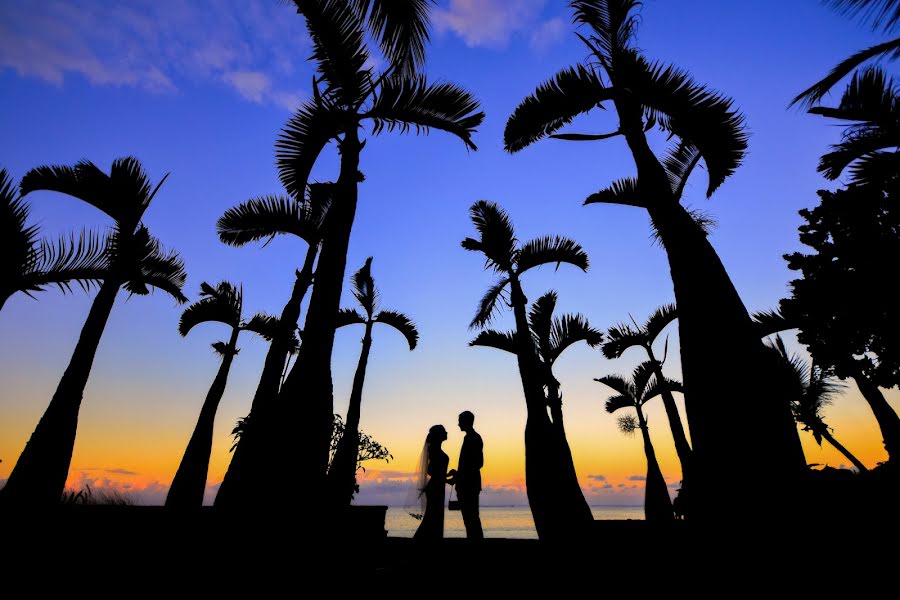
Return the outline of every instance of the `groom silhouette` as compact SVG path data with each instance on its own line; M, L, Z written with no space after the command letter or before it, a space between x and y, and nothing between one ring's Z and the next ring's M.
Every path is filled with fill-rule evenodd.
M474 414L468 410L460 413L458 423L461 430L466 433L460 452L457 470L450 470L451 479L449 483L454 483L468 539L477 540L483 539L483 533L479 513L479 497L482 487L480 470L483 465L483 444L481 436L474 430Z

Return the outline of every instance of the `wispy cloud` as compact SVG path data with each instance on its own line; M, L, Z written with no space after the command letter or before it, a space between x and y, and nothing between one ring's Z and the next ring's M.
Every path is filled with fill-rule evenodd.
M646 480L646 476L642 475L632 475L628 477L629 482L630 481L644 481Z
M122 468L107 468L85 467L78 467L72 470L89 472L92 471L97 471L106 473L110 474L114 474L130 476L136 476L140 474L137 472Z
M531 32L530 39L532 47L539 49L545 49L560 39L564 24L561 19L551 19L543 23L538 22L546 0L451 0L446 8L435 10L433 21L438 32L452 32L459 36L470 47L504 48L514 34L521 32Z
M134 0L128 3L112 4L95 0L68 2L57 0L35 0L28 2L0 2L0 68L12 69L21 76L36 78L57 86L63 85L68 77L77 74L96 86L129 86L155 93L173 93L183 81L224 84L250 102L294 108L304 94L290 81L306 81L295 72L308 53L308 40L302 20L287 7L274 2L245 2L241 0Z
M588 475L588 479L596 481L603 482L607 481L607 479L606 475L600 474L590 474L592 475Z

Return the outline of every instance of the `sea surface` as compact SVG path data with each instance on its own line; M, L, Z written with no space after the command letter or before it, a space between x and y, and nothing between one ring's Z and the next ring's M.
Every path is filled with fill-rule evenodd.
M538 539L529 507L481 507L480 514L485 537L524 539ZM385 526L389 537L412 537L420 522L415 519L402 507L389 507L386 515ZM591 508L595 520L644 520L644 510L642 506L607 506ZM445 527L444 538L465 538L465 529L459 511L445 511Z

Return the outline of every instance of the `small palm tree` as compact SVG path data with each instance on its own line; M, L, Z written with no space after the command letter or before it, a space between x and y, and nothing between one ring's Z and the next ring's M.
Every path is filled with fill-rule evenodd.
M353 294L364 312L349 308L341 309L337 327L359 324L365 327L362 343L362 348L352 386L346 421L342 436L336 446L328 473L329 498L333 507L342 508L350 505L355 488L355 474L357 469L360 446L360 429L362 394L372 342L372 333L375 324L383 324L392 327L404 336L411 350L415 349L419 336L417 329L413 321L403 313L379 308L379 294L371 273L372 258L368 257L363 267L352 276Z
M4 501L27 506L47 506L59 502L68 473L78 424L78 413L97 349L120 288L137 295L147 295L153 287L164 291L181 303L187 301L181 291L186 278L183 262L175 252L167 252L140 221L166 177L154 188L138 160L127 156L115 160L108 175L91 162L83 161L73 166L46 166L28 171L21 183L23 195L38 190L55 191L75 197L101 210L113 219L114 225L105 248L107 275L99 289L83 327L71 359L45 412L17 462L2 493Z
M165 506L180 509L201 507L206 484L216 412L225 390L231 365L238 352L237 343L240 332L248 330L270 340L277 323L275 318L259 313L244 321L242 314L242 290L223 280L214 287L205 282L201 284L201 298L186 308L179 322L179 333L184 337L196 326L202 323L215 322L224 324L232 328L228 342L219 341L212 344L213 349L223 360L204 401L198 420L166 498Z
M428 38L431 0L373 0L346 2L331 0L295 0L296 11L304 17L312 44L312 58L317 68L311 98L304 103L285 127L275 146L280 178L290 196L301 197L315 163L326 146L335 142L341 157L335 199L330 210L304 327L303 344L279 396L284 398L271 418L256 414L253 426L262 432L242 438L241 445L250 443L264 446L251 451L253 458L234 479L240 481L240 497L251 499L255 490L287 472L299 470L306 475L289 483L300 487L288 495L316 502L326 474L333 408L331 359L351 232L357 209L361 154L366 142L360 135L365 125L370 125L372 136L391 131L426 133L435 128L458 136L469 149L476 149L471 136L484 117L474 96L452 83L431 83L422 72ZM383 60L370 60L374 42Z
M470 210L472 220L479 234L479 239L467 238L461 243L464 249L484 254L486 267L491 269L501 277L482 298L470 327L484 327L491 321L501 299L513 309L516 327L512 334L510 351L514 348L526 402L527 416L525 435L526 461L526 488L538 535L543 539L560 539L581 530L593 518L577 480L570 453L559 451L569 444L560 435L561 427L555 427L547 412L548 401L544 389L549 382L545 366L541 363L526 313L528 302L522 288L521 277L530 270L542 265L567 263L586 271L588 267L588 256L574 240L558 236L547 236L519 244L509 216L494 203L482 200L473 204Z
M837 396L841 395L845 387L827 375L813 363L808 363L799 356L789 353L781 337L777 335L768 345L784 368L786 383L792 391L792 409L797 423L803 426L803 431L811 432L820 448L824 439L840 452L862 473L868 470L862 462L845 447L835 439L831 432L831 428L824 422L823 410L832 403Z
M628 415L619 418L618 422L621 431L629 436L639 429L642 435L647 463L647 470L645 490L645 516L648 521L665 522L674 520L674 515L665 480L660 469L651 440L647 420L643 412L644 404L665 390L674 391L682 391L681 383L668 379L661 379L656 376L658 365L653 361L646 361L636 368L630 381L618 375L605 376L595 380L614 390L617 394L608 398L605 405L606 411L612 414L626 408L634 408L636 416Z
M639 23L638 0L570 0L576 24L584 27L584 35L578 34L591 56L584 63L562 70L520 103L507 122L504 134L505 149L513 154L546 137L581 142L623 137L633 157L637 176L621 179L587 198L586 203L615 203L646 209L668 259L679 316L678 320L682 373L690 394L686 399L686 411L691 433L693 481L691 495L694 512L710 519L728 518L731 512L751 513L741 474L755 468L761 460L772 466L771 476L791 494L803 476L805 461L787 399L764 388L773 368L761 340L755 334L749 314L700 222L681 203L686 183L702 160L708 177L707 196L711 195L739 168L747 149L748 138L743 116L734 109L732 100L694 81L688 73L675 66L649 60L634 43ZM614 108L619 123L614 131L599 133L559 132L578 116L607 106ZM651 146L651 129L659 129L666 138L665 150L660 153ZM734 445L735 436L767 440L763 448ZM739 380L748 383L725 400L720 392ZM720 427L723 419L741 430ZM766 507L778 513L785 505ZM769 518L755 509L754 518ZM746 511L736 506L747 501Z
M283 380L290 356L297 351L295 331L300 317L302 303L313 280L315 262L318 255L325 222L334 191L334 183L316 183L308 186L300 202L285 196L265 196L252 199L226 211L216 224L221 242L235 247L266 239L266 244L279 235L292 235L308 244L303 266L296 272L291 295L277 320L280 330L273 337L265 358L263 369L251 404L250 413L244 420L243 440L253 435L251 423L261 414L264 420L266 412L272 410ZM235 488L235 479L245 472L243 465L251 461L247 455L254 444L237 445L228 470L216 496L216 506L225 507L236 502L231 493Z
M634 326L627 324L618 324L607 331L607 340L602 349L607 359L619 358L627 350L633 347L641 347L647 355L650 364L655 367L654 374L658 380L663 381L662 366L666 359L667 345L662 360L657 360L652 346L665 328L677 318L677 312L674 304L667 304L659 307L641 327L635 321ZM689 479L684 473L690 469L691 451L675 401L670 389L662 387L661 394L677 453L682 466L683 480Z
M105 240L86 231L82 231L78 236L60 237L55 243L38 238L39 228L34 225L28 226L29 206L16 192L15 186L5 169L0 169L0 310L13 294L20 292L30 296L34 293L42 291L49 286L54 285L64 292L70 291L72 281L76 282L85 290L105 278Z
M885 58L894 60L900 57L900 38L896 38L860 51L841 62L824 78L800 94L792 100L791 105L798 104L811 107L821 101L828 92L840 81L860 66L869 61ZM895 33L900 27L900 4L895 0L827 0L829 4L852 18L859 16L860 20L870 22L874 29L881 29L886 33Z

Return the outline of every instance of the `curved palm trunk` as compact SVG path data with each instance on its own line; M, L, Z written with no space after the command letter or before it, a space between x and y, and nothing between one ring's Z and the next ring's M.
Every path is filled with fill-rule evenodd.
M787 397L779 390L772 391L770 382L775 380L775 365L754 329L750 316L706 234L673 196L666 174L647 143L639 106L617 98L619 121L635 160L641 194L668 257L679 317L679 330L687 415L692 437L692 486L686 512L693 518L711 520L730 517L736 513L762 520L787 516L791 511L794 492L806 467L802 449ZM747 474L757 471L764 464L772 487L785 493L789 501L767 504L762 512L743 486ZM746 443L753 438L766 441L760 445ZM723 428L721 422L733 423L735 427ZM721 397L724 389L730 390L728 398ZM743 381L745 385L734 387L734 381Z
M166 507L181 509L196 509L202 506L206 485L213 435L216 412L225 390L231 365L237 351L236 347L240 329L234 328L222 361L204 402L196 425L167 495L165 503Z
M829 431L827 427L823 426L819 432L824 439L828 441L831 445L844 455L857 469L860 473L868 471L867 467L845 447L836 440Z
M249 468L264 475L264 482L285 481L287 485L286 495L301 503L301 509L317 510L325 500L323 492L329 457L333 415L333 389L331 359L345 271L347 254L358 198L359 159L362 146L358 137L357 123L349 124L340 145L341 169L337 184L339 192L329 211L311 298L304 327L303 340L296 360L279 394L272 418L265 420L259 433L265 445L258 458ZM284 476L295 472L301 476ZM259 499L264 503L268 497Z
M890 460L894 460L900 456L900 419L897 414L888 403L879 388L861 373L857 373L853 378L864 398L869 405L879 425L883 438L884 445Z
M553 428L556 435L556 451L558 455L558 461L557 472L559 481L557 487L562 498L562 505L561 510L571 511L572 527L579 527L593 521L593 515L578 481L570 446L567 440L564 423L562 408L562 400L558 382L551 374L547 395L551 416Z
M247 494L262 493L265 488L259 487L261 482L254 483L250 479L253 475L249 466L255 464L252 456L255 450L259 451L260 445L254 443L254 420L265 421L268 412L272 411L281 383L282 375L291 347L291 341L300 316L302 303L313 279L313 269L318 250L318 245L313 245L308 248L302 270L297 273L291 295L282 311L279 322L281 329L280 335L272 340L266 355L263 370L251 406L248 422L235 449L227 471L215 499L214 505L219 508L226 508L246 504L247 499L240 499Z
M366 325L359 362L354 377L344 432L338 443L327 477L329 500L330 505L335 508L343 508L350 505L355 487L355 477L359 452L359 428L361 417L361 404L368 359L372 343L372 330L373 324L370 320Z
M661 394L676 451L682 467L682 482L687 481L690 468L692 450L686 436L673 394L666 388ZM655 357L649 345L646 350L650 359L656 366L654 370L657 381L665 381L660 364Z
M110 280L102 284L92 305L69 363L61 379L48 407L19 458L0 497L4 503L33 507L49 506L58 503L65 486L76 436L80 406L96 353L119 289L119 282Z
M592 516L576 478L570 452L567 466L561 449L562 445L558 432L548 415L547 404L540 375L540 369L529 330L526 312L527 301L518 279L514 274L510 274L511 297L516 323L515 337L517 349L516 356L526 402L527 414L525 434L525 451L526 491L539 539L553 541L564 540L584 532Z
M674 521L674 514L671 501L666 484L657 460L649 434L648 426L640 406L635 406L643 439L645 453L647 461L647 472L645 484L645 517L648 522L669 522Z

